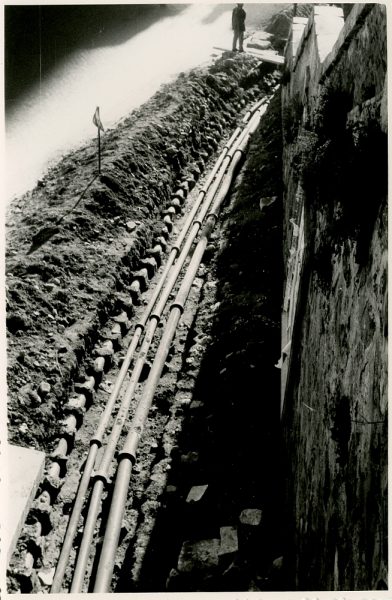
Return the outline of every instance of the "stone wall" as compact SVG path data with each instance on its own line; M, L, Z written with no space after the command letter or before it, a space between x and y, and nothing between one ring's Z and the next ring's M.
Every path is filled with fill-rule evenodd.
M307 24L296 23L297 44L287 43L282 97L282 109L284 140L285 231L284 240L286 289L282 317L282 422L286 444L288 504L292 510L288 517L291 534L286 563L296 590L353 590L386 589L387 582L387 183L386 58L386 8L381 4L356 4L343 24L342 13L335 7L317 7ZM298 26L304 29L299 43Z

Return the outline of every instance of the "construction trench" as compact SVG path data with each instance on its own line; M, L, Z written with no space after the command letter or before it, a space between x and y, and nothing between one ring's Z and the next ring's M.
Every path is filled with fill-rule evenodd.
M78 184L80 203L72 192L64 202L65 218L46 239L27 235L28 251L22 256L12 247L13 237L9 236L9 346L20 380L29 357L19 346L35 347L37 371L25 385L11 377L21 406L35 406L36 428L23 426L24 415L14 404L10 408L10 429L16 437L28 437L47 453L44 475L8 568L9 592L172 591L274 589L282 550L279 532L279 372L274 366L280 353L281 237L280 172L281 140L277 132L280 120L279 73L272 64L259 69L256 59L240 57L219 59L209 73L199 70L179 79L189 98L179 108L182 120L171 119L189 139L179 147L168 143L166 170L157 174L158 190L166 200L157 207L127 206L120 169L127 170L123 157L114 156L112 168L103 154L102 175L91 182L87 168ZM100 299L95 317L84 293L98 289L90 274L104 274L88 262L87 283L82 268L64 270L64 257L73 267L68 251L58 252L67 242L67 229L88 248L100 225L88 229L86 217L94 201L94 220L126 225L121 231L129 252L112 268L116 286ZM35 328L43 315L33 308L42 301L41 290L59 331L48 331L47 346L33 345L28 315L36 314ZM159 133L165 126L155 122L160 109L174 98L169 86L135 116L131 126L140 131L144 109ZM69 157L32 194L55 196L53 187L60 185L63 197ZM12 218L18 220L21 214L31 233L46 230L45 214L28 215L32 205L17 206ZM52 312L52 294L61 301L67 275L78 292ZM146 181L149 177L143 151L126 158ZM88 309L88 318L63 321L75 300ZM55 341L57 348L43 378L41 358ZM29 312L14 310L30 283ZM93 257L105 270L102 248L92 243ZM115 234L107 231L99 239L110 246ZM271 198L271 205L261 211L260 198ZM18 338L18 355L12 354L12 336ZM106 141L108 149L119 135L115 130ZM89 150L88 168L95 168Z
M2 553L7 560L8 593L169 592L217 592L313 590L379 590L388 590L388 473L387 282L388 278L386 9L382 4L345 5L300 5L286 8L272 19L276 49L284 54L274 66L246 53L224 52L204 66L180 74L144 104L104 132L99 173L96 139L76 148L51 167L32 190L10 202L6 217L6 293L8 424L9 483L7 524L11 533ZM257 43L264 49L270 38L261 30Z

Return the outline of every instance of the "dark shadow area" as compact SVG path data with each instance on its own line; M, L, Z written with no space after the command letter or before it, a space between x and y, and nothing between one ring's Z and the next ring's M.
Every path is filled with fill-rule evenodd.
M153 4L119 4L117 5L67 5L23 6L17 5L5 6L4 16L5 54L5 98L6 110L12 108L15 102L33 85L48 76L76 51L119 45L143 31L161 19L177 15L185 9L187 5Z

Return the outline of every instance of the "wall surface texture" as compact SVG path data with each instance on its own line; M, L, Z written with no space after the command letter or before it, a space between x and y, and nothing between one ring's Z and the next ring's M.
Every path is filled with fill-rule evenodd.
M386 589L387 583L387 188L386 53L386 10L383 4L356 4L343 22L343 12L333 6L317 6L308 22L295 22L296 45L291 37L287 45L282 98L282 117L285 146L284 155L285 216L284 220L285 294L283 310L282 357L282 421L285 435L288 476L287 491L291 512L288 516L292 544L287 560L295 590L353 590Z

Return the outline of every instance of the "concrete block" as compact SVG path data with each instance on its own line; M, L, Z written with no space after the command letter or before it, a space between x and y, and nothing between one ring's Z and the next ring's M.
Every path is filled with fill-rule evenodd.
M76 434L77 428L77 419L75 415L71 414L63 420L64 432L65 434L69 436L73 436Z
M168 240L170 236L171 228L169 229L166 224L164 224L161 230L161 235L167 240Z
M201 174L204 170L205 165L203 160L201 159L200 158L197 162L197 165L200 171Z
M51 454L52 459L53 458L58 457L64 457L67 455L68 449L68 443L66 439L65 438L61 438L58 442L57 446Z
M182 204L179 199L180 198L175 198L170 202L172 202L172 206L177 214L181 212L181 208Z
M262 510L253 508L251 509L245 509L241 512L240 517L240 521L242 525L256 526L260 525L262 517Z
M234 553L238 551L238 536L236 527L230 526L225 526L220 528L220 545L219 554L220 556Z
M141 267L147 270L149 278L153 277L158 267L157 260L153 257L149 257L151 258L146 258L140 261L140 263Z
M162 260L162 247L158 244L154 246L154 247L147 250L146 253L147 254L153 258L157 263L157 265L160 265Z
M148 283L149 278L147 268L143 268L138 271L134 273L134 279L140 283L140 288L143 292L147 289Z
M77 396L70 398L66 406L69 407L70 410L75 409L82 409L85 407L87 400L85 395L83 394L78 394Z
M180 573L190 573L193 571L204 571L218 566L219 562L219 557L220 539L214 539L195 541L197 542L187 541L183 544L179 558L177 568Z
M49 468L48 471L48 477L55 479L60 479L60 475L61 467L59 462L53 462Z
M193 163L189 168L190 171L194 178L198 179L201 173L201 171L197 164L195 163Z
M8 563L14 550L18 539L33 501L39 484L43 476L45 460L45 454L40 451L20 447L8 444L8 500L7 517L6 521L7 525L5 532L8 536L6 540L7 561Z
M207 483L206 485L193 486L189 492L187 497L186 500L187 503L192 502L198 502L204 495L208 487Z
M171 218L167 213L164 217L163 221L168 231L169 234L172 229L173 225ZM162 232L163 234L163 231Z
M102 345L101 347L95 349L95 353L97 356L108 357L110 358L114 353L113 342L110 340L106 340Z
M174 198L178 199L181 203L183 203L185 199L185 197L189 190L189 182L185 181L181 183L179 187L174 194L173 197Z
M165 209L164 214L169 216L171 219L171 215L175 216L177 211L175 210L177 209L173 206L169 206L169 207ZM170 222L171 224L171 221Z
M161 236L157 238L157 241L164 251L166 250L167 244L166 238L162 236Z
M127 312L125 310L113 318L115 322L120 324L121 328L123 334L130 329L131 323L131 321L129 320Z
M93 369L95 373L101 373L104 371L105 365L105 358L101 356L95 359L93 365Z
M141 292L140 282L139 281L135 279L132 283L130 287L130 293L132 297L133 302L137 303L139 301L139 297Z
M196 183L196 180L193 174L192 173L187 177L186 181L188 184L190 190L192 190L194 187Z
M189 184L190 183L186 180L185 180L180 183L180 189L176 192L175 196L181 199L185 200L185 197L188 193L190 189ZM180 191L183 191L183 194L179 194Z
M110 331L110 336L112 339L112 341L116 341L120 338L122 337L122 328L120 323L116 322L115 322Z
M76 393L84 394L85 395L88 402L92 402L94 396L95 378L92 376L86 378L85 382L76 383L74 387Z

